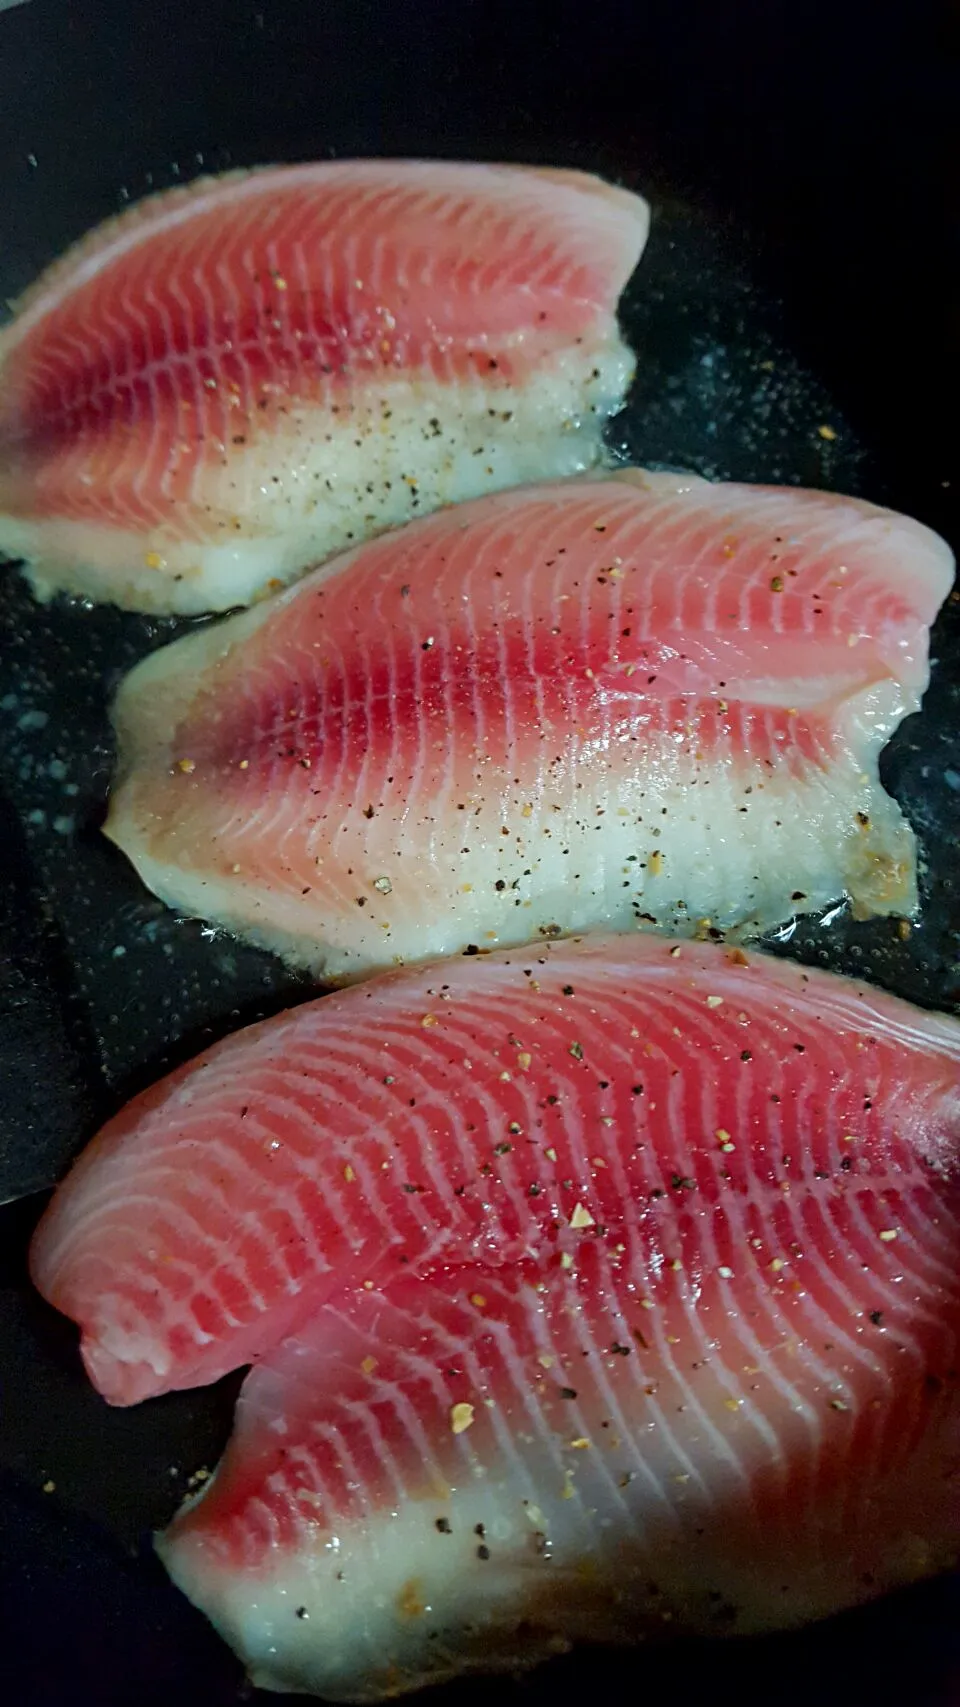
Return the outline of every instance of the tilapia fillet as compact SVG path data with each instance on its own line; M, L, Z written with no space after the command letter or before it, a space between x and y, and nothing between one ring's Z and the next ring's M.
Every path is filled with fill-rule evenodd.
M605 420L622 402L634 365L617 329L616 303L646 244L648 208L641 198L578 172L456 163L361 160L235 173L151 198L98 229L41 277L0 339L0 550L26 559L38 594L62 589L138 609L191 613L249 603L348 543L446 503L527 480L572 474L598 460Z
M910 913L916 900L914 836L878 779L878 753L926 688L928 627L951 583L952 559L942 540L915 522L850 498L625 471L498 494L420 521L338 558L274 601L160 650L130 673L115 702L120 761L106 831L170 907L211 920L328 978L352 978L391 964L595 927L760 928L850 895L860 913Z
M324 999L227 1041L132 1105L79 1164L41 1225L32 1258L41 1289L82 1323L88 1368L114 1400L210 1376L256 1352L225 1461L202 1497L159 1543L170 1572L237 1649L257 1683L364 1702L472 1669L525 1666L582 1638L627 1641L651 1632L744 1632L800 1623L951 1565L960 1544L957 1359L960 1324L960 1026L849 982L735 950L645 936L565 943L410 971Z
M470 1263L501 1273L527 1261L551 1269L596 1243L612 1265L630 1256L623 1280L643 1270L653 1311L683 1311L703 1329L742 1318L748 1338L774 1299L813 1359L853 1357L852 1341L874 1344L863 1288L881 1312L918 1311L917 1322L952 1334L960 1279L957 1245L960 1027L873 990L744 951L641 934L584 939L413 968L324 997L226 1039L130 1103L89 1146L55 1196L36 1233L30 1260L39 1291L81 1327L83 1358L97 1389L118 1405L208 1381L270 1352L329 1300ZM625 1289L622 1308L647 1308Z
M569 1272L557 1263L457 1270L435 1281L405 1281L331 1302L246 1379L227 1457L200 1499L157 1543L169 1572L242 1658L255 1684L349 1701L373 1701L468 1671L525 1668L584 1639L624 1643L648 1636L741 1634L802 1624L954 1564L960 1551L960 1421L955 1374L959 1309L957 1196L888 1174L873 1185L851 1174L844 1197L836 1187L779 1202L765 1172L781 1162L778 1144L753 1149L760 1190L744 1190L742 1162L727 1217L679 1205L676 1187L658 1221L663 1266L651 1266L651 1237L626 1225L614 1236L581 1231ZM885 1219L896 1222L897 1245L882 1244Z

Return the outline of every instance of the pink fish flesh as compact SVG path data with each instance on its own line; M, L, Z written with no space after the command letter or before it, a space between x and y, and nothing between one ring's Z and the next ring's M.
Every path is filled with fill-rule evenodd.
M634 365L617 329L616 305L647 241L648 209L639 197L578 172L439 162L361 160L235 173L151 198L94 231L43 275L0 338L0 551L25 559L40 597L60 589L138 609L191 613L249 603L350 542L446 503L527 480L573 474L598 460L604 421L622 402Z
M433 1280L396 1279L383 1290L350 1292L329 1303L246 1379L228 1452L212 1482L158 1543L169 1572L239 1654L255 1684L349 1701L373 1701L473 1670L523 1669L579 1640L629 1642L654 1636L742 1634L804 1623L955 1564L960 1548L960 1416L956 1376L960 1297L958 1198L931 1157L903 1166L863 1137L862 1109L857 1136L823 1143L828 1185L809 1164L786 1164L780 1143L744 1138L682 1145L698 1185L677 1187L663 1170L655 1226L623 1216L615 1231L581 1230L567 1272L556 1261L447 1271ZM714 1193L697 1203L703 1177L731 1172L723 1211ZM616 1141L592 1139L609 1161Z
M97 1388L116 1405L208 1381L264 1355L349 1291L471 1263L501 1274L526 1261L550 1271L594 1244L661 1311L684 1311L704 1332L728 1308L749 1324L758 1287L817 1356L845 1367L848 1342L816 1313L843 1314L854 1337L872 1330L865 1309L906 1309L949 1337L956 1328L960 1026L853 983L743 951L643 934L562 942L415 968L327 996L230 1037L131 1102L93 1141L57 1192L34 1237L31 1272L43 1296L80 1325L85 1364Z
M903 717L917 708L928 679L928 628L951 583L954 562L945 543L919 524L866 503L817 492L740 486L623 469L611 475L498 494L433 516L341 556L274 601L158 650L127 677L115 705L120 761L106 829L153 891L178 911L209 919L330 979L352 978L392 964L589 928L763 928L850 895L859 913L911 913L916 903L915 838L878 778L878 754Z

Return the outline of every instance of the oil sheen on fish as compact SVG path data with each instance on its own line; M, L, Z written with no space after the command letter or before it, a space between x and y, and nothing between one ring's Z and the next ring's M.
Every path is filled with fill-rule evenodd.
M462 1263L503 1271L528 1261L549 1267L595 1243L633 1286L644 1273L654 1308L686 1311L706 1337L728 1306L758 1333L756 1287L781 1301L777 1344L792 1320L816 1357L848 1358L847 1338L876 1340L863 1309L911 1309L930 1331L953 1323L960 1278L957 1241L960 1026L847 981L737 949L639 934L547 944L412 968L334 993L230 1037L134 1100L96 1137L52 1200L32 1244L32 1274L43 1296L81 1326L84 1362L97 1388L116 1405L212 1380L271 1351L329 1299ZM623 1292L621 1307L642 1310L641 1295Z
M864 503L817 492L741 486L620 469L617 473L494 495L425 519L338 558L274 601L163 648L131 672L115 703L120 762L106 829L157 896L332 979L354 978L391 964L595 927L762 928L850 895L859 913L910 913L916 902L914 835L878 779L878 753L928 683L928 627L952 581L949 549L920 524Z
M95 231L44 274L0 339L0 550L24 559L41 597L60 589L138 609L190 613L247 604L343 546L439 505L521 482L575 473L598 460L605 420L622 403L634 364L617 328L616 303L646 244L648 209L640 197L579 172L457 163L361 160L235 173L151 198Z
M243 1659L255 1684L350 1701L373 1701L473 1670L518 1670L584 1639L622 1642L660 1635L735 1635L799 1625L955 1564L960 1550L960 1416L955 1372L960 1310L958 1194L916 1159L905 1170L839 1131L817 1147L821 1171L794 1169L786 1196L783 1155L769 1139L689 1148L697 1185L677 1185L651 1155L645 1184L663 1195L645 1223L558 1237L573 1261L454 1271L332 1301L246 1379L227 1457L200 1500L158 1542L170 1573Z

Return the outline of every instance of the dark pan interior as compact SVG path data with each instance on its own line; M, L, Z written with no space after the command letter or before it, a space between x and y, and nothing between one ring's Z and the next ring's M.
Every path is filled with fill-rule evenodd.
M147 5L33 0L0 13L0 298L9 298L84 228L144 192L226 165L354 153L442 154L570 163L600 170L645 190L655 206L652 242L622 311L639 356L637 383L610 441L619 454L726 478L803 483L859 493L914 513L958 543L947 399L955 397L956 347L949 342L950 230L941 173L957 91L944 21L915 5L893 25L865 5L670 7L552 4L549 19L518 3L239 0ZM39 1191L118 1101L211 1038L302 996L310 987L264 956L164 911L98 833L111 766L108 697L129 664L186 626L59 602L42 611L10 570L0 584L0 1201ZM24 1277L25 1243L45 1198L33 1195L0 1211L0 1626L14 1703L233 1703L247 1694L234 1659L168 1584L149 1551L149 1530L172 1514L195 1472L216 1460L238 1380L127 1412L110 1412L84 1384L71 1330L33 1297ZM908 1687L919 1704L960 1700L960 1585L949 1579L795 1637L670 1652L579 1656L502 1691L532 1702L587 1688L668 1692L676 1698L894 1702ZM845 914L785 930L775 950L862 974L927 1006L960 1007L960 736L960 612L949 603L934 634L935 677L922 714L906 723L884 757L884 778L916 826L923 850L923 918L905 937L891 921L856 925ZM464 1707L482 1684L444 1692Z

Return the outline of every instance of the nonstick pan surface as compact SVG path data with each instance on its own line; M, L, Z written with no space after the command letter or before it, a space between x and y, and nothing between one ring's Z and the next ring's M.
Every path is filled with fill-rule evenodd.
M672 8L554 5L548 30L523 5L306 3L124 5L29 0L0 16L0 297L11 297L84 228L147 191L230 165L364 152L564 162L602 171L644 191L655 207L650 248L622 306L639 378L609 441L617 454L722 478L807 484L862 494L916 514L957 542L946 404L957 362L947 343L946 211L936 186L951 95L941 40L925 32L922 6L884 37L867 7L808 7L803 25L782 5ZM238 1380L124 1412L108 1410L83 1380L73 1332L29 1291L24 1252L48 1185L106 1112L206 1041L304 996L311 987L269 958L162 909L99 832L112 757L107 708L116 681L134 661L188 626L65 603L38 608L13 570L0 585L0 1198L24 1197L0 1212L0 1616L7 1704L232 1703L251 1696L231 1655L168 1583L150 1553L149 1538L223 1446ZM950 1578L792 1638L628 1655L579 1655L502 1691L528 1703L588 1689L657 1691L669 1698L840 1702L960 1702L960 1584ZM846 914L784 930L773 949L867 977L925 1005L960 1010L960 607L949 603L933 635L934 679L922 713L903 726L884 758L884 778L917 829L923 851L923 920L905 936L891 920L857 925ZM451 1707L481 1700L482 1683L444 1690Z

